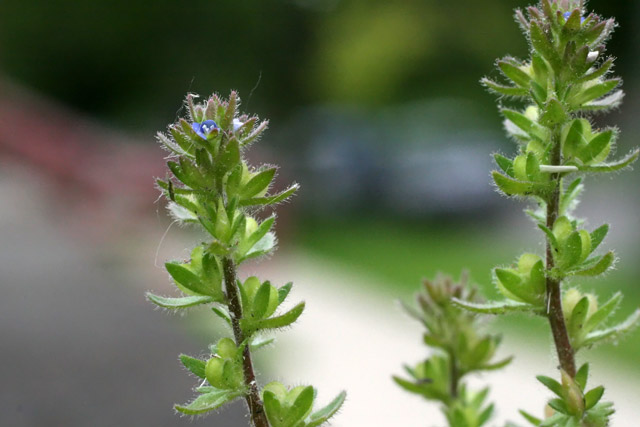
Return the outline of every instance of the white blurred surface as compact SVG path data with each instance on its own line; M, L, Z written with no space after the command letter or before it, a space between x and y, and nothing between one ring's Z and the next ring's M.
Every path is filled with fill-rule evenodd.
M392 289L363 276L317 259L281 253L269 261L258 265L261 277L280 285L293 280L294 285L289 302L308 301L305 312L293 328L277 335L276 347L266 352L277 352L280 380L290 384L312 384L318 388L319 404L325 404L344 388L348 391L347 402L331 424L336 427L373 426L441 426L445 423L437 405L403 391L392 382L391 375L403 374L402 365L406 363L415 364L426 357L426 349L421 343L422 330L419 324L404 314L392 296L379 294L380 289ZM523 409L537 416L542 416L545 399L551 396L534 378L540 374L552 376L555 368L550 347L540 349L535 342L545 342L538 337L531 341L524 330L519 337L506 333L501 355L515 354L515 361L504 370L472 377L471 385L479 388L491 384L490 399L497 405L491 425L502 425L508 420L526 425L517 409ZM614 361L594 361L588 386L604 383L607 389L604 399L615 401L616 412L613 426L632 426L640 416L638 402L640 377L637 373L625 374L618 372ZM369 293L362 292L368 287L373 290Z

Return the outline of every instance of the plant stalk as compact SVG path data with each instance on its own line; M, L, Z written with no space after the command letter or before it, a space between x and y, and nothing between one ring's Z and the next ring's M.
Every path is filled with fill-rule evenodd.
M546 241L546 267L547 271L546 284L546 297L547 311L546 315L549 320L561 369L562 369L573 378L576 373L574 355L574 351L571 345L562 308L561 287L561 282L551 277L549 273L554 267L553 249L550 241L547 236ZM551 231L559 214L560 191L562 183L560 174L554 173L550 176L554 183L554 188L550 198L547 201L546 225ZM560 131L557 127L553 132L553 136L551 156L551 165L556 166L561 164L561 154Z
M269 427L269 425L259 393L252 363L249 342L244 346L243 355L243 365L244 381L248 391L245 397L251 416L252 423L254 427ZM242 318L242 308L236 283L237 275L235 262L226 256L223 260L223 266L226 292L229 303L230 314L235 341L238 347L245 341L245 337L240 326L240 321Z

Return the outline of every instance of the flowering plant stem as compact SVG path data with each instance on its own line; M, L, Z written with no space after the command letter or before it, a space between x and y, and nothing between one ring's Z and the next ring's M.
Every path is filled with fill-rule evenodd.
M242 364L244 376L244 382L247 389L249 391L245 397L251 416L252 423L256 427L269 427L268 423L262 402L260 398L251 356L250 347L245 344L242 357ZM239 324L242 317L242 309L238 289L236 283L237 279L236 266L234 261L227 257L223 259L223 267L225 286L227 297L229 301L230 316L236 345L239 348L246 339Z
M280 193L270 191L278 168L272 165L250 166L243 155L267 127L267 122L238 112L240 100L234 91L226 101L214 94L202 103L194 103L195 95L188 95L186 105L189 111L189 120L182 119L170 126L168 134L158 133L158 139L169 154L167 165L172 175L156 182L168 201L168 208L177 223L197 226L204 234L206 239L194 247L189 260L168 262L164 265L181 295L168 297L147 293L148 299L156 305L171 310L181 311L198 306L206 306L230 328L233 337L224 337L209 346L209 355L203 358L180 354L180 361L192 374L202 380L194 390L198 394L190 403L174 405L178 412L192 416L209 413L237 399L244 398L248 406L252 427L319 427L335 415L345 400L347 394L343 391L327 405L314 411L316 391L311 385L289 388L276 381L261 387L257 382L252 360L252 352L269 345L275 340L265 335L292 325L303 312L306 303L302 302L287 310L282 310L292 287L292 282L279 287L253 276L240 281L237 274L237 266L246 261L271 254L275 249L276 237L272 229L275 223L275 214L261 220L255 217L259 211L287 200L297 191L298 185L294 184Z
M574 355L566 325L562 305L561 282L549 275L546 278L546 291L547 313L560 365L563 370L573 378L576 373ZM550 229L552 229L559 215L560 188L562 187L562 179L558 173L553 173L550 178L555 185L547 202L546 225ZM562 161L561 156L560 129L556 127L553 132L550 162L552 166L561 165ZM547 271L552 271L554 267L554 261L552 244L550 238L546 235L546 265Z

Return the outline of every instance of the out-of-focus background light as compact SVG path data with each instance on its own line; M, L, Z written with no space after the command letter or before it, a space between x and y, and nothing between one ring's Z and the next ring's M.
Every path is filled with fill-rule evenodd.
M495 295L489 278L492 266L512 262L520 251L541 251L541 236L521 213L522 205L499 197L490 185L491 152L516 150L503 134L494 99L477 82L484 75L492 75L494 59L505 55L526 56L526 43L512 18L512 9L529 5L525 0L443 1L427 0L271 0L174 2L52 0L3 3L0 7L0 387L0 425L23 426L204 425L214 420L182 419L172 414L171 403L188 401L193 381L177 364L178 353L198 354L219 335L214 318L202 310L187 316L165 316L143 300L145 289L171 289L161 266L165 260L189 256L186 247L200 235L196 231L171 227L151 178L164 175L163 154L153 136L182 113L183 94L240 91L244 110L270 119L270 130L251 152L252 160L280 164L280 182L299 181L303 188L293 202L278 208L280 250L269 260L249 266L245 272L299 284L292 296L307 299L308 310L298 326L278 336L281 343L259 355L263 380L278 378L297 384L312 381L325 400L343 387L351 392L336 426L377 425L425 426L443 423L436 408L396 389L389 376L426 356L420 344L420 327L402 315L394 300L410 298L422 278L443 270L457 276L464 267L488 295ZM591 227L610 221L613 229L606 243L622 257L615 271L602 280L580 283L605 298L620 288L626 296L621 316L640 304L639 265L634 260L640 255L637 172L626 172L598 182L589 179L581 210ZM481 381L494 382L500 419L517 419L515 405L540 414L544 395L531 375L553 370L547 326L533 318L511 318L493 323L492 329L505 331L505 351L521 357L504 374L488 375ZM621 110L595 119L600 124L616 124L622 129L619 154L636 145L640 135L640 40L638 3L591 0L588 7L620 22L608 52L619 59L615 70L625 81L626 100ZM637 333L615 346L603 346L586 355L595 359L592 369L618 405L620 426L640 415L634 404L640 391L640 340ZM247 424L241 404L224 411L217 425L240 426Z

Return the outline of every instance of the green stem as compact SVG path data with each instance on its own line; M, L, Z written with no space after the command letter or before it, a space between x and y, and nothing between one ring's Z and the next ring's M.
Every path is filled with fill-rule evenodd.
M565 321L562 307L561 288L561 282L555 278L551 277L550 273L554 267L553 249L550 241L547 237L546 242L546 267L547 271L546 286L546 290L547 316L549 320L561 369L562 369L573 378L576 373L574 355L574 351L571 345ZM562 183L560 175L558 173L550 175L555 185L552 193L547 202L546 226L551 230L559 214L560 190ZM560 133L559 129L554 129L553 134L551 157L551 165L560 165L562 160L561 152Z
M265 414L263 404L260 398L250 353L250 346L247 342L243 351L243 365L244 381L248 391L245 397L251 416L252 423L254 427L270 427ZM223 266L225 282L225 287L229 303L228 305L232 322L232 326L236 345L239 346L244 342L246 338L240 326L240 321L242 318L242 308L236 282L237 279L236 266L232 259L225 257L223 260Z

